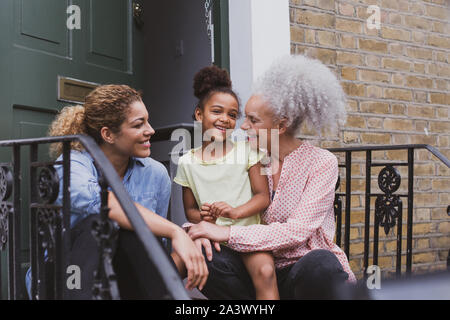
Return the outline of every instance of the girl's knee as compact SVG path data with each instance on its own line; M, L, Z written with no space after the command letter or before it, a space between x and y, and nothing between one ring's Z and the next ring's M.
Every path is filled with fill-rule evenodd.
M276 274L275 272L275 268L273 264L264 264L258 267L258 277L262 279L270 279L268 280L275 278Z

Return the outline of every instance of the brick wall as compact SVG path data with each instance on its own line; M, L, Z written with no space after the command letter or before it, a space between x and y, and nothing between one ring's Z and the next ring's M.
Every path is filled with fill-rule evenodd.
M358 0L290 0L291 52L305 55L319 59L334 71L348 96L348 121L337 137L317 138L314 132L304 126L300 137L323 147L335 147L360 145L429 144L439 149L446 157L450 158L450 2L446 0ZM444 269L450 244L450 220L445 211L450 202L450 169L440 163L425 150L415 152L415 178L413 256L413 272L418 273ZM362 276L362 262L364 226L365 153L355 153L352 158L352 213L350 234L351 244L351 265L358 277ZM384 276L389 276L395 267L396 233L393 229L386 237L380 228L379 265L384 269ZM379 5L381 16L381 29L368 29L367 20L372 13L367 11L369 5ZM373 152L373 160L407 160L407 151ZM400 192L407 192L407 167L398 167L402 177ZM372 169L372 192L379 192L377 177L381 167ZM345 191L345 171L341 170L341 190ZM403 227L403 252L406 253L406 227ZM404 200L404 223L406 223L407 204ZM402 264L407 261L403 255ZM371 209L375 205L372 198Z

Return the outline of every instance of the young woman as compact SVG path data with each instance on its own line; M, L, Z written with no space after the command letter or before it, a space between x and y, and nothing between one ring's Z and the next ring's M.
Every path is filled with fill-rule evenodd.
M354 282L355 277L351 270L345 253L333 242L335 230L334 206L335 188L338 176L338 161L332 153L295 138L302 123L306 120L320 132L323 128L332 129L345 122L345 96L336 78L328 68L318 61L301 56L290 56L276 62L263 76L255 86L254 93L245 107L246 118L241 128L246 130L252 144L257 148L264 130L267 138L266 145L272 161L267 168L270 193L272 202L261 218L265 224L246 226L220 226L203 221L190 227L189 234L193 239L204 237L217 242L227 242L227 247L214 252L212 261L207 262L210 274L207 284L203 292L207 297L214 299L250 299L254 297L249 276L235 252L272 251L275 261L279 292L282 299L305 299L332 298L334 285L347 281ZM277 137L278 143L272 140L272 136Z
M204 258L194 243L180 227L165 219L170 196L171 183L166 170L163 165L150 158L150 139L154 132L148 121L148 113L139 93L126 85L105 85L97 88L88 95L84 106L67 107L63 109L51 126L50 135L55 136L78 134L87 134L95 140L115 169L150 230L158 237L171 239L173 248L186 268L188 276L187 288L204 287L208 273ZM81 290L69 290L68 297L74 299L91 299L93 281L99 258L98 245L91 232L92 219L100 210L100 188L98 182L98 173L90 156L79 143L73 143L71 154L70 190L71 194L71 233L70 264L79 265L81 272ZM164 297L165 289L158 276L155 268L148 258L143 246L133 231L130 223L113 193L109 193L108 204L110 209L109 218L117 223L120 228L118 233L113 264L117 277L121 299L156 299ZM61 144L57 144L51 147L56 156L61 155ZM58 164L55 168L62 180L62 166ZM62 189L57 202L62 203Z
M174 181L183 186L183 199L186 216L190 222L210 221L222 226L238 225L242 226L260 223L260 213L264 211L269 204L269 193L267 179L261 173L261 166L260 159L264 154L251 149L247 142L232 142L230 136L235 127L240 112L238 98L231 88L231 82L227 71L211 65L199 71L194 78L194 94L200 100L195 110L195 119L202 123L202 130L203 142L201 147L189 151L179 160L177 175ZM240 256L252 280L256 293L256 299L279 299L273 258L271 252L261 252L243 253Z

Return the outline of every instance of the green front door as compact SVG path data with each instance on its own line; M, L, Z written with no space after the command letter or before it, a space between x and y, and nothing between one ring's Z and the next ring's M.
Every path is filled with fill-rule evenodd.
M131 0L0 0L0 140L25 138L45 136L50 123L61 108L73 103L59 97L58 77L64 77L97 84L117 83L126 84L138 89L143 88L143 33L133 19L133 4ZM23 166L22 188L22 218L23 236L21 240L23 269L26 269L29 261L28 218L27 200L29 191L27 166ZM2 297L5 298L7 281L5 269L6 253L2 252ZM11 158L11 151L4 149L0 151L0 162L9 162ZM28 160L28 151L24 148L22 158ZM46 150L43 150L41 159L46 156Z

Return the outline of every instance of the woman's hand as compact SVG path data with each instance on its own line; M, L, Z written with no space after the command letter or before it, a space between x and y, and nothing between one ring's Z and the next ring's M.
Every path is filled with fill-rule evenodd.
M171 238L172 240L172 246L175 252L179 255L186 267L187 271L188 280L186 286L187 289L192 289L198 287L201 291L206 282L208 275L208 270L202 253L186 233L185 231L180 228L176 230Z
M202 247L204 247L206 256L208 260L208 261L212 261L213 254L212 251L211 242L209 239L203 238L199 238L194 241L194 242L197 247L200 251L202 251ZM213 242L215 248L219 253L221 249L220 246L221 245L217 242Z
M190 237L194 240L201 238L206 238L212 241L219 242L224 242L229 240L230 227L220 226L210 223L202 221L201 223L195 224L191 226L188 233Z
M238 218L236 210L226 202L214 202L210 207L210 213L215 217L224 217L234 219Z

